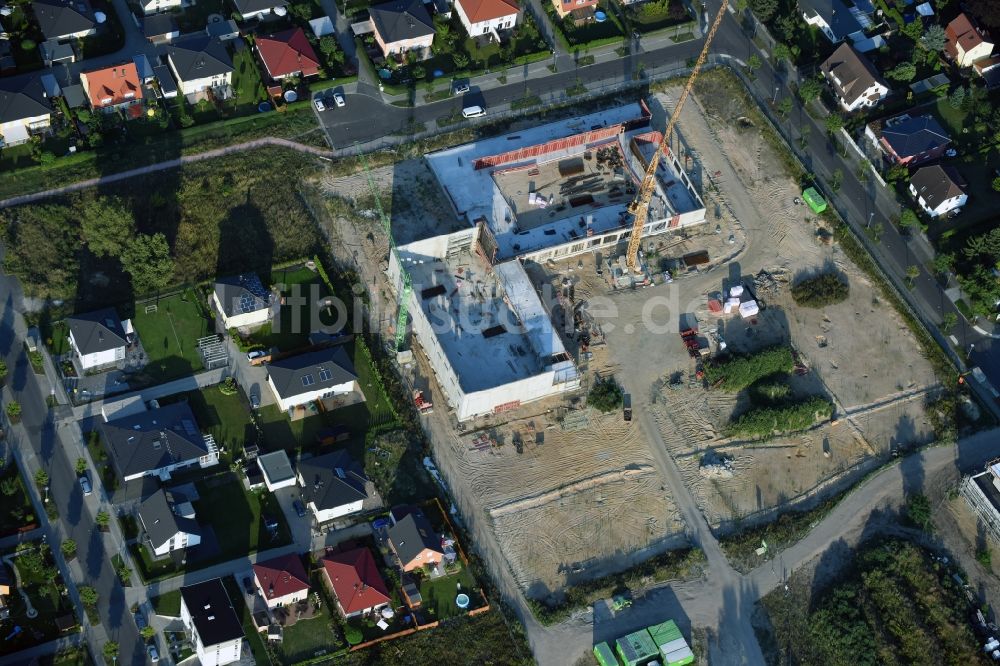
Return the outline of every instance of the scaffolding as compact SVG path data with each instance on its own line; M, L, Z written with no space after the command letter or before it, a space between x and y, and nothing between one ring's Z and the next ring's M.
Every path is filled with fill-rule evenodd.
M197 346L205 368L210 369L229 366L229 356L226 344L216 335L203 337L198 339Z

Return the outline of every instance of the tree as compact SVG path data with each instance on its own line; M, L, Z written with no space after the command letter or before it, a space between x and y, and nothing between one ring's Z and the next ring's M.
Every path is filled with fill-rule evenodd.
M172 278L174 267L170 252L170 248L165 236L161 232L152 235L140 234L129 239L120 256L123 269L131 275L133 291L137 294L146 294L166 288Z
M749 0L749 7L761 22L766 23L774 16L779 7L779 0Z
M128 565L123 562L116 568L116 572L122 582L126 586L130 586L131 582L131 570Z
M942 275L948 274L954 269L955 261L955 255L952 253L940 253L935 256L933 264L935 273Z
M760 67L762 64L761 58L755 53L754 53L749 56L747 63L748 71L752 75L754 70Z
M955 312L947 312L942 316L941 328L943 332L948 333L958 324L958 318Z
M920 226L920 220L914 211L908 208L902 210L899 222L900 227L907 229Z
M997 177L992 180L991 186L994 191L999 192L1000 192L1000 177ZM5 369L4 367L4 371L5 373Z
M75 467L76 472L78 475L86 472L88 468L87 460L81 457L76 460Z
M101 510L96 514L95 518L95 522L99 528L103 530L109 526L110 520L110 515L105 511Z
M905 61L900 63L895 67L886 72L886 77L895 81L906 82L912 81L916 76L916 67L913 62Z
M926 531L930 531L931 525L931 508L929 499L924 494L914 494L907 497L906 510L906 515L909 520L918 527Z
M782 42L778 42L774 48L772 54L776 61L787 60L793 60L792 52L788 45Z
M10 497L16 494L19 489L19 482L18 478L14 477L12 478L4 479L0 484L0 492L5 496Z
M946 43L946 35L945 30L940 24L932 24L926 31L923 36L919 39L918 44L923 48L928 51L935 53L943 51Z
M144 640L148 641L154 637L156 633L156 631L152 626L147 624L140 632L140 634Z
M804 307L819 308L841 302L848 298L850 291L849 284L840 274L833 272L828 272L809 278L804 279L791 286L791 294L796 304Z
M356 645L362 642L364 636L359 628L349 624L344 627L344 632L345 640L351 645Z
M112 662L116 661L119 654L119 645L115 642L109 641L104 644L102 651L106 661L107 662Z
M71 558L75 557L77 549L76 543L73 539L67 538L60 543L60 549L63 554L66 558Z
M900 33L908 37L914 42L918 42L924 33L923 25L921 21L915 20L900 27Z
M907 267L905 275L907 280L908 286L912 288L917 277L919 277L920 271L918 266L912 264Z
M777 111L781 117L787 117L790 113L792 109L793 105L792 99L789 97L785 97L778 103L777 107Z
M966 88L959 86L949 94L948 99L949 105L955 109L961 109L966 99Z
M80 212L80 225L81 239L96 257L119 256L126 242L135 235L135 223L133 215L120 199L113 197L101 197L86 200Z
M457 70L463 70L468 66L469 62L469 57L465 53L457 52L452 55L453 64Z
M841 188L843 179L843 171L838 168L832 174L829 182L829 186L833 192L837 192Z
M6 363L0 359L0 380L7 376L8 370Z
M39 469L36 473L34 477L36 485L41 487L47 486L49 482L49 476L43 469Z
M339 46L335 38L331 35L327 35L320 38L318 45L321 52L329 58L331 55L339 50Z
M623 393L620 386L611 377L604 379L597 379L595 383L588 393L588 404L601 412L605 413L613 411L623 405Z
M838 113L832 113L825 119L825 125L828 133L834 134L840 131L844 125L844 118Z
M21 405L16 401L13 400L8 403L6 408L6 412L8 416L11 420L16 422L20 418L21 412Z
M98 593L92 586L82 586L78 588L79 597L82 603L86 606L92 607L96 605L98 600Z

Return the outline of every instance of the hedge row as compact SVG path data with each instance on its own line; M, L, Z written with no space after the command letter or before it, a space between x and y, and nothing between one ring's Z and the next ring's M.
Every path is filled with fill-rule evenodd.
M791 349L786 346L775 346L763 349L753 354L731 357L726 361L705 366L705 376L710 386L719 383L719 389L729 392L735 392L745 389L760 379L773 374L790 372L795 367Z
M778 434L806 430L819 420L829 419L832 414L833 404L823 397L815 396L801 402L771 407L753 407L739 416L726 427L726 435L730 437L746 437L750 438L767 437Z

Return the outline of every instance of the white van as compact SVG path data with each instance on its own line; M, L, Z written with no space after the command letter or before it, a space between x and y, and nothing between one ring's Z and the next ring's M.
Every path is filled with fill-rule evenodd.
M486 111L482 107L478 106L471 106L463 108L462 113L463 117L467 119L472 118L480 117L486 115Z

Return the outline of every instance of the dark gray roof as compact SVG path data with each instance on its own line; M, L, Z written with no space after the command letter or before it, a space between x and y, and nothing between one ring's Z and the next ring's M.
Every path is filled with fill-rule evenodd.
M267 365L269 377L280 398L285 399L298 395L317 391L352 381L357 378L353 365L342 345L287 357L272 362Z
M440 538L434 531L427 519L421 511L417 510L408 513L388 529L388 536L403 566L410 562L426 548L441 552L441 543Z
M294 478L295 474L287 454L283 449L262 455L257 458L257 463L268 479L270 483L275 483L292 478Z
M194 624L203 646L207 647L244 637L242 625L220 578L180 588L181 596Z
M167 13L162 13L146 16L143 20L143 34L147 37L156 37L166 35L180 30L178 24L172 15Z
M157 548L163 545L179 532L198 534L198 523L194 520L177 515L174 511L174 503L186 500L185 498L172 496L161 488L140 503L139 508L139 517L152 545Z
M87 103L86 95L81 84L75 84L73 85L62 87L62 93L68 106L71 108L77 108L84 107Z
M206 33L212 37L220 37L239 34L239 28L237 24L234 20L230 19L228 20L211 22L206 25Z
M224 45L218 39L205 36L200 36L173 43L167 50L168 57L179 77L185 81L225 74L233 71L232 61Z
M94 28L95 24L93 12L88 5L79 1L73 2L66 0L36 0L32 5L32 9L41 30L46 39L58 38ZM83 12L79 8L83 6Z
M160 86L162 92L166 95L172 93L177 93L178 90L173 77L166 65L158 65L153 68L154 75Z
M243 15L265 10L272 9L276 7L286 6L288 4L283 0L233 0L238 12Z
M817 15L823 18L824 22L828 25L835 38L838 42L863 29L861 24L841 0L799 0L799 4L804 13L813 16Z
M422 0L396 0L371 7L369 11L374 27L384 42L389 43L404 40L424 37L435 34L433 22L424 6Z
M953 167L934 165L918 169L911 177L910 182L916 192L917 196L922 197L931 209L935 209L942 202L965 193L965 184L959 173Z
M358 463L343 449L332 453L304 460L298 463L298 472L304 484L302 495L305 502L313 502L318 510L326 510L369 498L368 485L369 481Z
M951 139L935 118L930 115L920 115L915 117L891 119L884 124L881 129L882 138L887 142L898 157L905 158L939 148L950 143Z
M258 275L254 273L245 273L240 275L217 279L215 286L215 293L226 315L230 316L258 311L269 307L273 299L273 294L263 286Z
M880 75L868 59L844 42L834 52L821 66L822 72L830 78L832 76L831 82L840 97L849 102L856 100L867 90L877 82L881 83Z
M208 445L199 429L194 415L186 402L180 402L126 417L109 421L99 426L116 467L123 477L149 472L177 463L196 459L209 453Z
M113 307L96 311L73 315L67 318L68 325L80 353L85 355L119 348L127 344L126 335L121 323L121 319Z
M11 122L27 118L49 114L51 110L42 85L39 76L31 75L26 77L6 78L0 79L0 123Z

